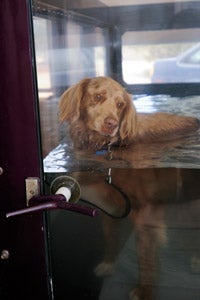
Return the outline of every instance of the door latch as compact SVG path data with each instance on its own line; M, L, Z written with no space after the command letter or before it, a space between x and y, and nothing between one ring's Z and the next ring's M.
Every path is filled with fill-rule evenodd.
M26 201L27 207L29 202L29 201L32 197L37 196L39 196L40 192L40 179L37 177L29 177L25 179L26 191Z

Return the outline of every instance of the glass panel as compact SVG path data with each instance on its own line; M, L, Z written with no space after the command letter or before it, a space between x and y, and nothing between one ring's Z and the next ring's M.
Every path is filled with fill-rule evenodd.
M188 72L187 82L200 80L198 75L195 80L190 73L190 68L199 72L199 24L194 17L192 24L185 18L184 24L179 22L172 26L172 18L176 13L195 9L195 15L199 16L199 1L148 0L144 1L134 0L71 1L59 0L33 1L32 9L40 110L45 186L45 193L50 193L50 187L53 180L62 175L69 175L77 179L81 187L81 196L77 204L95 207L99 210L99 217L92 218L65 211L53 211L48 213L48 227L54 300L74 299L103 300L111 299L168 300L174 299L189 300L199 300L200 290L200 242L199 238L200 224L199 220L200 198L200 139L199 124L196 118L200 119L199 94L182 98L174 95L149 95L145 85L142 95L133 95L126 92L132 83L147 84L150 88L153 82L165 82L160 78L154 81L155 71L160 62L175 62L171 57L178 57L176 64L181 69L186 68ZM172 71L166 81L176 91L173 82L186 81ZM102 78L94 82L96 76L107 76L111 78ZM112 78L120 82L120 87ZM167 67L160 71L168 71ZM63 121L59 122L59 115Z
M200 70L198 56L200 47L199 43L200 29L200 8L199 3L189 2L180 3L179 1L172 4L155 5L145 7L139 6L135 7L133 11L132 30L124 30L122 37L122 56L123 78L127 84L169 83L196 82L200 82ZM198 59L193 61L191 65L190 60L194 55ZM188 62L182 63L185 57L189 60ZM157 17L154 15L156 10Z

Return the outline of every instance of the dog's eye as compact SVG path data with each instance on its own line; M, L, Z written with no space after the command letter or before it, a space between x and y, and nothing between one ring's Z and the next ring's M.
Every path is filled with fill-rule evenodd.
M94 97L95 100L98 101L102 100L102 94L95 94Z
M124 107L124 102L118 102L117 105L117 107L121 109L122 108Z

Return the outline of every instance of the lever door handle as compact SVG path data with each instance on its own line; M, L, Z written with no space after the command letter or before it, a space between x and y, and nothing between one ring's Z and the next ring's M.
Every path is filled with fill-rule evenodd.
M62 209L72 211L86 215L93 217L97 215L98 214L98 210L89 207L74 203L68 202L66 202L65 197L61 195L56 195L52 196L40 196L34 197L29 200L30 203L29 207L23 209L10 212L9 211L6 215L7 218L25 214L30 214L34 212L38 212L46 210L58 209Z
M98 214L98 210L90 207L81 205L73 202L78 201L80 194L80 187L78 183L72 178L67 176L60 176L55 179L51 185L51 190L55 193L54 195L34 196L28 201L28 207L18 210L6 213L6 217L8 218L20 215L27 214L31 214L34 212L40 212L45 210L60 209L68 210L93 217Z

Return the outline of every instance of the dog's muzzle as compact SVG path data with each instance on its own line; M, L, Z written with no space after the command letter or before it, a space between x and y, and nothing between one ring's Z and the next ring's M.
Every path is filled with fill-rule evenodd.
M112 136L115 135L116 132L118 128L119 123L118 122L116 119L109 117L108 117L104 119L104 122L102 126L102 131L104 134Z

